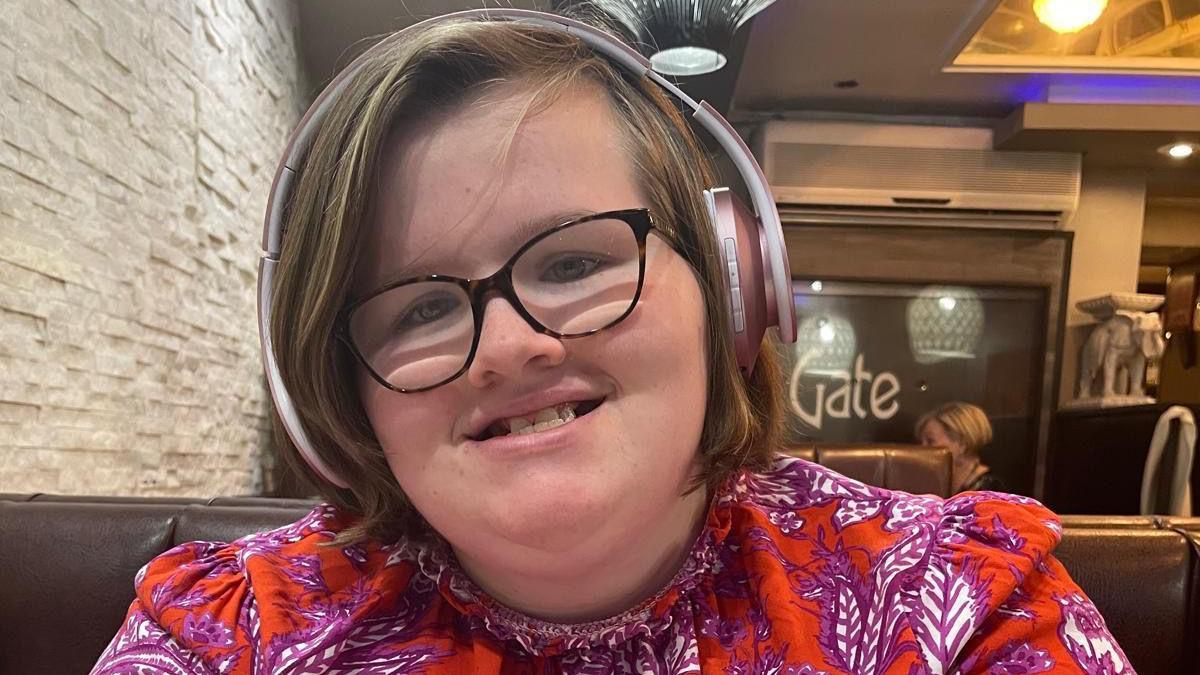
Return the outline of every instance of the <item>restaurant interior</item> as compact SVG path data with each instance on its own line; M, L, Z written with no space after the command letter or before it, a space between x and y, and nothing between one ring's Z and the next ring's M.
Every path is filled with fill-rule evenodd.
M788 452L874 486L942 497L981 487L1035 498L1063 518L1063 541L1055 552L1104 617L1138 673L1200 673L1200 472L1194 459L1200 402L1200 0L786 0L743 2L595 1L616 18L656 70L725 116L757 158L780 212L796 317L796 343L774 343L785 371ZM227 540L293 522L317 503L314 488L274 451L278 427L259 358L256 286L261 224L278 157L311 100L334 75L387 33L448 12L492 6L559 11L573 0L191 0L119 3L21 0L0 29L0 313L0 540L0 672L86 672L118 627L134 594L129 581L145 562L182 541ZM972 448L941 414L949 405L983 414L988 438ZM722 175L734 169L711 147Z

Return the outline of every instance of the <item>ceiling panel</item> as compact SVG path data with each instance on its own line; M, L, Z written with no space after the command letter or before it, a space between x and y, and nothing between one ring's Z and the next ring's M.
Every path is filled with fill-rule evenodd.
M944 68L997 5L997 0L905 0L897 3L878 0L780 0L763 12L753 26L734 100L735 111L818 110L890 115L1004 117L1025 101L1045 101L1049 92L1135 85L1138 91L1169 91L1185 87L1200 88L1200 81L1194 77L1147 75L1121 78L1077 72L1043 73L994 73L942 72ZM837 89L835 82L854 79L860 86L852 89Z
M729 113L732 120L747 122L777 114L842 118L858 116L896 120L894 116L917 116L934 123L970 122L997 125L1028 102L1045 102L1051 93L1104 91L1106 96L1143 97L1140 92L1178 91L1184 85L1200 89L1200 78L1140 77L1135 79L1073 74L951 73L942 71L1000 0L777 0L738 33L726 68L708 76L682 80L686 91ZM300 0L302 51L314 86L320 85L381 35L434 15L483 6L548 8L553 0ZM1080 129L1068 126L1038 129L1004 140L1001 147L1015 149L1069 150L1084 152L1092 163L1156 169L1167 174L1196 175L1197 159L1186 165L1168 163L1152 149L1192 127L1172 129ZM836 82L857 80L857 88L837 88ZM1200 120L1200 105L1192 107ZM1139 113L1155 116L1152 108Z

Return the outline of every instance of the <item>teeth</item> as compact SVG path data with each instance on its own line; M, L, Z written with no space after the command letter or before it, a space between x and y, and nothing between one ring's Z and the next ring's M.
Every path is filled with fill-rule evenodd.
M513 417L506 420L507 425L510 433L524 435L543 431L560 426L575 419L574 404L562 404L557 406L549 407L536 412L531 420L525 417Z
M566 423L566 420L556 418L550 421L540 422L529 427L527 427L515 433L521 435L526 435L547 430L553 428L560 426Z

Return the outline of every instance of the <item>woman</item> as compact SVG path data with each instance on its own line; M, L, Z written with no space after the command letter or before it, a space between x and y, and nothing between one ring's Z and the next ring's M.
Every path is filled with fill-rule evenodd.
M274 292L273 355L323 471L348 487L323 486L328 502L294 525L230 543L191 543L160 556L141 571L129 617L93 672L122 672L153 659L162 672L571 673L648 672L913 673L1025 668L1024 672L1132 672L1092 606L1050 554L1060 535L1054 516L1032 500L989 494L942 501L864 486L813 464L778 456L782 385L769 344L747 378L737 368L720 259L700 191L712 182L706 157L672 103L643 77L631 76L561 31L511 22L444 21L377 52L340 93L300 171ZM486 297L471 299L471 285L446 278L493 280ZM644 250L644 267L629 273L630 246Z
M916 436L922 445L948 448L952 456L952 491L956 493L970 491L1005 491L1004 483L981 461L980 450L993 440L992 427L985 412L977 406L963 402L949 402L927 413L920 418L915 427Z

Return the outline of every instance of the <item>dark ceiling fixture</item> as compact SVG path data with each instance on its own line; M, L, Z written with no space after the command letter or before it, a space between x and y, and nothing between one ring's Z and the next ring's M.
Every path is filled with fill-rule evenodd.
M600 11L619 22L630 32L640 50L649 57L654 70L667 75L680 76L698 75L717 71L726 64L728 51L735 32L753 16L772 4L776 0L585 0L574 2L568 0L557 4L566 9L583 8Z

